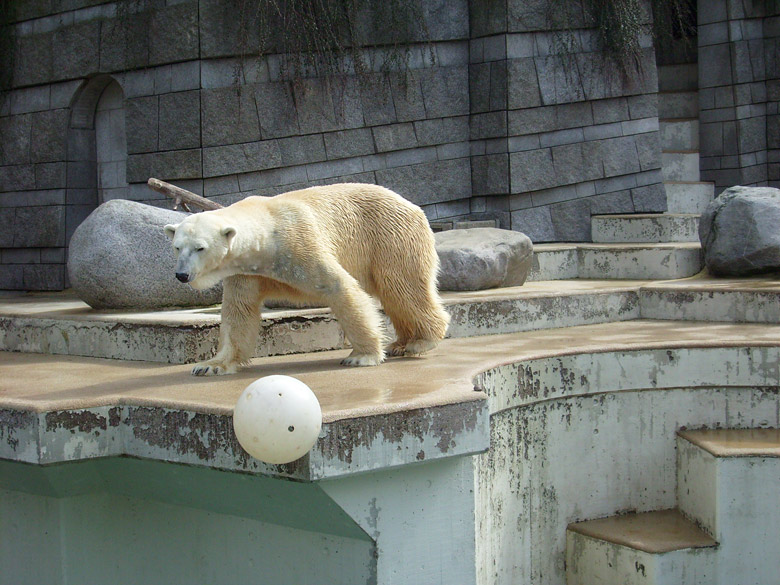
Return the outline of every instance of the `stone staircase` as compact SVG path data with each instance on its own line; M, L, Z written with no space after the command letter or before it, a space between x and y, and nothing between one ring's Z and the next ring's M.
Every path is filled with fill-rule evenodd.
M709 583L752 584L777 582L780 566L776 548L780 535L780 434L777 429L721 429L681 431L677 434L677 509L629 514L571 524L567 530L566 572L568 585L588 585L596 583L704 585Z
M714 184L700 181L699 164L699 139L697 70L695 64L659 67L659 117L662 154L662 171L667 194L668 212L661 214L596 215L592 217L592 243L567 246L542 244L535 247L539 262L529 280L545 280L565 278L612 279L674 279L688 277L698 273L703 266L698 237L698 218L714 195ZM552 269L565 254L569 255L558 270Z

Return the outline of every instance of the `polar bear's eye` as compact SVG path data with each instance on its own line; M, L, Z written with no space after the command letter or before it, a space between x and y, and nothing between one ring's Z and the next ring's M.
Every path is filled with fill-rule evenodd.
M204 251L205 248L204 247L200 247L195 251L200 252Z

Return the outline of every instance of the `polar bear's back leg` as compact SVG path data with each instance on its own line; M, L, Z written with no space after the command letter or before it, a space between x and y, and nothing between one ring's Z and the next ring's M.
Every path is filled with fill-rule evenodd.
M396 332L397 339L387 348L390 355L419 355L433 349L445 336L450 319L443 307L437 290L436 281L439 262L432 244L430 249L417 250L418 254L410 253L404 264L405 270L379 270L374 279L376 286L376 293Z

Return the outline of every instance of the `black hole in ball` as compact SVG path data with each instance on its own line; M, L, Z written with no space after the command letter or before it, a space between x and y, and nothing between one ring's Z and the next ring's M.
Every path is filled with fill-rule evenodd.
M290 425L288 428L289 433L294 431L294 426Z

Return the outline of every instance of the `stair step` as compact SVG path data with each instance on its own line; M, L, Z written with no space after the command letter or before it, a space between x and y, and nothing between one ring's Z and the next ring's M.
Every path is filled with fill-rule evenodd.
M642 287L640 291L640 309L642 318L655 319L668 319L690 321L724 321L742 323L780 323L780 281L769 277L746 280L703 277L694 278L676 282L652 283Z
M576 245L570 244L535 244L534 249L534 257L531 269L528 274L527 281L541 281L571 279L578 279L578 258Z
M715 573L715 558L717 542L682 516L678 510L664 510L653 512L628 514L572 524L567 527L566 570L568 585L591 585L595 583L652 584L678 583L688 585L710 583Z
M760 428L752 428L750 429L707 429L679 431L678 435L688 441L716 457L780 457L780 429Z
M699 106L698 91L694 90L689 90L685 91L662 91L658 93L658 112L659 118L665 119L676 118L698 118L699 114Z
M714 183L710 182L686 181L664 181L667 197L667 209L669 213L689 213L700 214L704 212L709 204L714 198Z
M578 244L579 278L596 279L639 279L668 280L688 277L698 273L702 269L701 248L699 242L678 242L680 243L608 244Z
M664 92L675 91L691 91L698 90L698 67L696 63L691 64L669 65L658 67L658 82L659 90Z
M700 179L700 170L699 165L700 159L698 151L680 150L682 151L662 151L661 155L662 165L662 173L664 181L683 181L698 182Z
M636 242L649 243L672 242L698 242L698 226L699 216L695 214L626 214L624 215L600 215L591 217L592 237L593 242L601 243Z
M665 119L659 120L659 126L661 145L662 151L697 151L699 148L699 123L698 119L692 118L686 119Z

